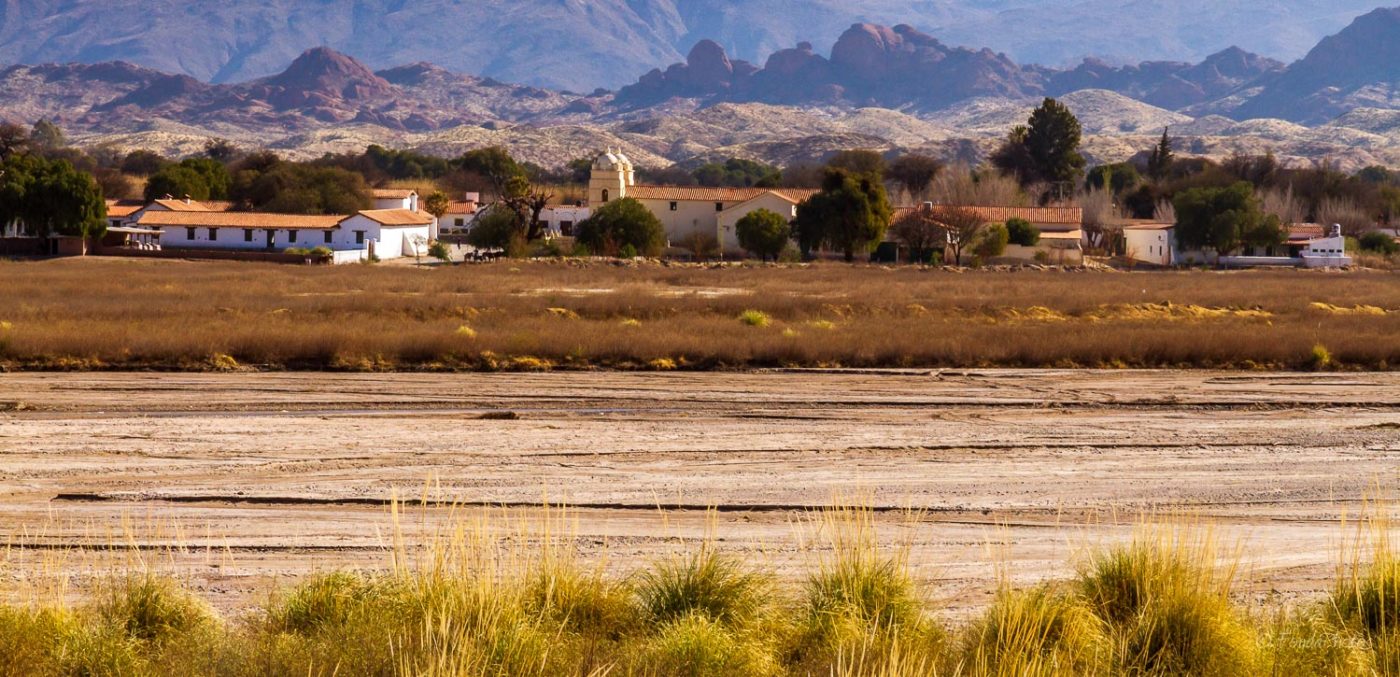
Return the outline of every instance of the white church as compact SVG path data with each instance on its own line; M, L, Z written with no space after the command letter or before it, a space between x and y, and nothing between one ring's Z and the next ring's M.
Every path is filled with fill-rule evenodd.
M712 237L727 255L743 254L735 232L735 225L743 216L762 208L779 214L788 219L795 219L797 205L819 191L808 189L773 188L711 188L695 186L654 186L637 184L633 162L620 150L609 149L597 157L592 166L585 207L556 207L541 216L552 229L571 236L572 227L595 208L611 201L626 198L636 199L658 217L665 229L671 247L686 247L698 238Z

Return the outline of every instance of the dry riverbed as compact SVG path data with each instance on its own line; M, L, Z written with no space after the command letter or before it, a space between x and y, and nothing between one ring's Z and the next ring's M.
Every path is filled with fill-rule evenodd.
M273 586L314 570L385 567L396 532L412 546L462 521L499 534L520 533L542 500L571 504L565 529L587 557L623 572L712 534L720 544L796 577L815 561L811 512L841 500L876 507L886 543L905 545L935 604L956 616L984 604L1001 567L1020 583L1066 575L1087 547L1127 535L1144 511L1199 514L1242 553L1241 589L1251 597L1308 595L1322 591L1332 580L1340 546L1366 499L1390 495L1400 457L1400 374L1086 371L909 371L903 372L607 373L429 375L257 374L0 374L0 528L10 547L0 551L0 584L12 597L48 587L60 572L81 580L108 567L136 562L185 575L227 610L259 604ZM389 503L430 500L429 508L405 506L396 523Z

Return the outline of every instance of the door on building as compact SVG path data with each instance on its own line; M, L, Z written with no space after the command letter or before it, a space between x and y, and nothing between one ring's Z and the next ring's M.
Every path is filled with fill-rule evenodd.
M266 249L275 249L275 230L269 229L266 232Z

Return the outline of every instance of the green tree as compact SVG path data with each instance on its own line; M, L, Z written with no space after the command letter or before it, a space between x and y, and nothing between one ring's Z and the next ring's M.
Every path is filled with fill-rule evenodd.
M1009 243L1021 246L1032 247L1039 243L1041 234L1039 230L1027 220L1016 217L1007 220L1006 225Z
M934 180L944 170L944 164L938 159L924 155L911 153L900 156L890 166L887 173L890 179L902 186L916 200L926 192Z
M495 249L508 250L517 249L526 242L525 238L524 225L517 214L511 210L500 206L492 206L474 220L466 236L467 244L480 249Z
M1267 246L1283 243L1285 235L1277 217L1264 214L1249 182L1238 182L1228 187L1205 187L1188 189L1177 195L1173 203L1177 218L1176 236L1180 247L1187 249L1211 248L1223 255L1228 255L1244 245Z
M592 251L605 254L617 254L630 247L638 254L648 256L659 256L665 246L666 238L664 228L658 218L640 202L632 198L624 198L606 203L593 212L591 216L578 224L578 240Z
M710 163L697 168L692 174L699 185L713 187L778 187L782 179L782 173L778 168L750 160L733 158L721 163Z
M231 196L239 209L294 214L351 214L371 207L373 203L370 190L362 175L339 167L327 167L301 163L277 162L265 171L246 169L239 172Z
M984 261L1000 256L1004 253L1009 241L1008 229L1004 224L994 223L982 228L974 242L972 249L973 254Z
M866 251L881 240L889 224L892 212L884 187L875 175L854 175L839 169L829 169L820 192L798 206L796 225L799 243L805 253L810 254L812 249L824 245L843 252L846 262L853 262L857 251Z
M495 146L468 151L451 164L461 171L479 176L486 180L498 196L505 195L508 180L517 177L527 178L525 169L502 147Z
M1088 188L1095 189L1109 188L1116 195L1121 195L1135 189L1141 182L1141 175L1131 163L1113 163L1093 167L1087 174L1085 184Z
M1005 143L992 157L993 163L1004 172L1016 176L1025 186L1039 181L1052 184L1052 189L1062 193L1077 184L1085 165L1085 160L1078 150L1082 137L1082 128L1079 121L1068 108L1053 98L1047 97L1032 113L1026 126L1014 128Z
M451 201L449 197L441 191L434 191L426 196L423 201L423 206L426 211L436 217L441 218L447 211L450 207Z
M873 177L877 181L882 181L887 168L884 158L880 153L870 150L857 149L840 151L834 154L826 163L827 168L843 171L848 174L855 176Z
M39 157L15 156L0 166L0 220L21 222L29 233L41 237L57 234L78 237L100 237L106 230L106 204L99 186L90 174L77 170L66 160L49 161Z
M163 168L148 178L144 195L147 202L168 197L178 199L186 197L196 200L206 200L210 198L210 188L206 178L200 173L186 166L175 164Z
M1082 136L1082 129L1079 121L1068 108L1054 99L1047 97L1039 108L1034 111L1029 119L1026 143L1035 171L1041 180L1057 184L1076 184L1083 170L1086 161L1078 151Z
M1395 238L1387 233L1379 231L1372 231L1362 235L1358 241L1359 245L1362 250L1370 251L1389 255L1400 252L1400 243L1397 243Z
M1162 136L1158 143L1150 153L1147 168L1149 177L1156 181L1160 181L1168 177L1174 161L1174 156L1172 140L1169 134L1169 128L1164 128Z
M776 260L791 240L792 230L788 220L781 215L766 209L758 209L747 214L736 223L736 233L739 243L746 250L764 260Z
M159 154L148 150L136 150L127 154L122 160L120 164L121 171L127 174L142 176L152 176L169 164L168 160Z

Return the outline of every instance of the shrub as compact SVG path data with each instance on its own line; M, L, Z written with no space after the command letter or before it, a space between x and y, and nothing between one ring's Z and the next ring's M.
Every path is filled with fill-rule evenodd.
M1232 609L1229 597L1233 571L1217 568L1213 539L1196 535L1184 527L1156 526L1137 535L1132 542L1096 554L1080 575L1079 590L1088 605L1106 626L1114 645L1116 670L1130 674L1238 675L1250 673L1255 659L1254 637Z
M1104 672L1111 651L1104 625L1078 598L1043 586L1024 591L1002 589L992 606L972 628L967 639L964 662L978 674L1094 674Z
M1039 243L1041 234L1029 221L1018 217L1007 220L1005 225L1008 235L1009 243L1027 247L1034 246Z
M770 317L765 313L761 311L751 309L741 312L738 318L741 323L747 326L754 327L767 327L771 322Z
M776 213L766 209L759 209L745 215L736 224L736 234L741 247L763 260L776 259L790 243L792 231L788 220Z
M98 606L97 613L107 623L119 629L128 636L141 641L162 642L181 634L209 627L213 622L213 616L207 607L179 587L171 580L150 575L145 575L118 582L108 592L106 598Z
M638 200L625 198L606 203L578 225L578 241L588 246L592 251L606 254L610 252L621 252L629 246L634 255L658 256L665 246L665 232L660 220Z
M1000 256L1004 253L1009 240L1007 226L1000 224L990 224L981 230L973 244L972 253L983 261Z
M314 577L297 587L269 611L268 624L279 631L310 635L326 627L337 627L345 625L354 611L363 604L371 588L369 582L356 575L344 571Z
M1379 231L1374 231L1363 234L1359 239L1358 243L1361 250L1375 252L1390 255L1400 252L1400 243L1396 242L1395 238L1387 233Z
M664 623L696 615L727 627L741 627L757 617L768 601L768 583L759 576L745 571L738 559L718 554L707 547L690 556L661 562L642 574L636 590L642 607L653 622Z
M783 674L773 657L760 647L745 642L722 624L701 614L688 614L664 626L656 637L644 644L639 662L641 674L683 677L728 677L733 675L761 676Z
M493 208L477 218L471 225L466 237L466 242L475 248L507 250L511 245L513 240L523 236L523 226L515 213L507 209Z
M430 244L428 251L429 256L440 260L444 262L450 262L451 257L450 248L444 243L440 241L435 241Z
M1319 344L1315 344L1311 350L1308 362L1310 367L1316 370L1325 369L1333 365L1334 361L1333 356L1326 346Z

